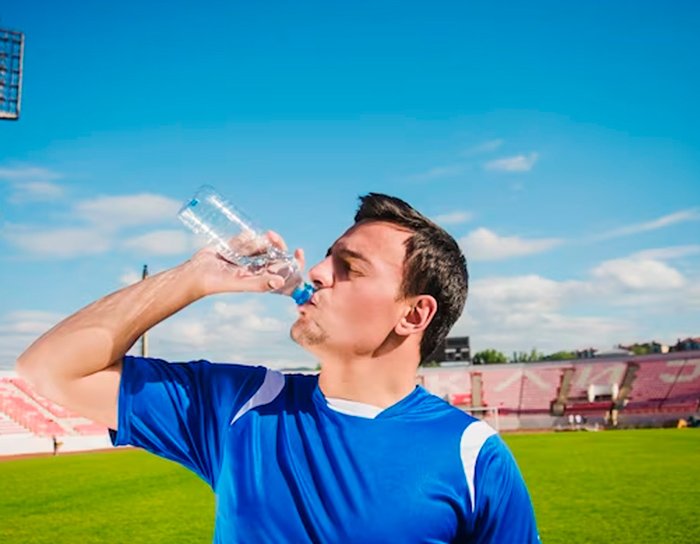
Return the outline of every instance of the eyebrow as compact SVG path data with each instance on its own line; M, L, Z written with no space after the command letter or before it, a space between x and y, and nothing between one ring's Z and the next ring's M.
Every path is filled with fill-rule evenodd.
M327 250L326 257L330 256L334 251L337 256L345 258L355 259L363 262L372 267L372 262L366 257L363 254L345 247L338 247L334 245Z

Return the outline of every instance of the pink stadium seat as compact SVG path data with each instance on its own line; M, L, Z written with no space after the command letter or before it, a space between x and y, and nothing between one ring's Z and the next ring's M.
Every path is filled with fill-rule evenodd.
M522 369L516 368L507 368L505 364L498 367L479 370L474 369L474 372L480 372L482 381L482 404L486 407L497 407L504 413L518 412L520 405L521 386L522 378Z
M7 379L39 404L58 418L76 417L76 414L73 414L63 407L49 400L35 392L27 382L21 378L16 377Z
M675 378L663 407L678 406L686 409L691 406L695 405L696 407L700 398L700 358L697 359L689 359L683 360L682 364L674 363L672 367L668 368L672 362L667 363L667 373L673 375L672 370L678 370L675 374Z
M0 434L7 434L11 431L16 432L30 432L40 437L63 436L73 434L88 435L103 434L107 432L104 426L80 417L73 413L35 393L23 379L16 377L2 377L0 381Z
M469 373L464 371L464 369L441 369L425 368L421 375L422 379L421 384L430 391L443 398L449 398L449 394L463 393L467 393L471 391L471 385Z
M14 388L17 384L14 383L14 378L3 378L4 383L0 387L0 410L19 424L25 427L30 431L38 436L65 435L66 431L59 423L43 414L29 399L27 394L23 390Z
M522 390L519 409L520 413L527 413L531 414L542 413L549 413L551 402L556 399L563 371L563 367L538 367L525 365L522 378Z
M25 434L29 433L29 430L13 420L7 416L0 416L0 435L8 435Z
M644 411L660 409L663 403L667 398L672 388L679 370L668 360L650 360L640 363L631 390L625 410L630 412L635 411Z

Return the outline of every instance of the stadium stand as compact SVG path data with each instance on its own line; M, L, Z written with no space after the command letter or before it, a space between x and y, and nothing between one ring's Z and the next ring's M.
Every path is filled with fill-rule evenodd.
M628 398L625 408L630 413L635 412L660 410L670 391L675 377L668 379L667 370L667 361L649 361L638 367L635 380L632 385L632 389Z
M612 408L614 399L610 393L613 389L621 383L626 370L626 362L618 362L573 363L574 373L571 388L566 403L566 412L573 413L583 412L589 415L603 415ZM608 392L604 395L595 395L595 391ZM594 391L593 397L589 394Z
M465 365L458 367L421 369L421 383L429 390L460 408L472 411L476 408L498 408L500 414L517 418L508 428L552 427L563 423L572 413L601 422L618 421L618 417L635 416L634 422L648 421L661 422L660 417L668 419L698 413L700 399L700 351L632 357L621 357L554 362L519 363L500 365Z
M106 428L79 416L35 393L26 381L16 376L5 376L0 379L0 414L4 421L10 421L15 425L14 430L22 429L24 433L30 433L38 437L56 437L93 435L106 433ZM0 428L0 433L6 434L1 429L10 428L9 424L5 423Z
M18 377L13 377L6 380L15 385L19 390L23 392L35 402L43 407L55 417L58 418L64 418L71 417L70 412L63 407L52 402L47 399L36 394L24 380Z
M522 414L542 414L549 413L552 401L556 398L560 388L562 374L564 369L560 367L547 367L525 368L523 371L520 400L518 412Z
M10 418L10 417L4 414L0 413L0 436L17 435L21 435L28 434L31 432L29 430Z
M683 407L687 410L693 407L696 411L698 407L698 389L700 385L700 359L693 360L689 358L678 365L676 361L671 361L667 364L667 368L672 366L673 368L680 367L670 391L667 396L665 403L666 407L672 406Z
M523 373L523 369L508 368L503 365L498 365L502 368L491 369L480 367L472 373L472 377L478 377L481 379L476 382L481 384L479 395L482 400L483 407L498 407L501 412L505 414L518 411L520 407L520 398L522 386ZM473 398L477 397L473 386L472 391Z

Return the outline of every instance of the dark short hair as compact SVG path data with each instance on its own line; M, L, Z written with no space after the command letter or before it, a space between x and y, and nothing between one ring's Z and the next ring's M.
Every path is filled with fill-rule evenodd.
M399 293L403 298L425 294L433 296L437 302L437 311L424 333L420 347L421 363L426 361L443 341L463 311L468 291L468 273L466 260L458 244L453 237L442 228L399 198L377 193L370 193L360 198L360 205L354 219L355 223L367 221L384 221L407 229L414 233L405 243L405 255L402 282Z

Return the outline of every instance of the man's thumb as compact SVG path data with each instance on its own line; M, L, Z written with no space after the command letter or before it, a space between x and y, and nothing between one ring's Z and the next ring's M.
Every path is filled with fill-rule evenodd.
M268 280L267 284L269 288L273 290L280 289L284 284L284 280L282 277L278 276L273 276Z

